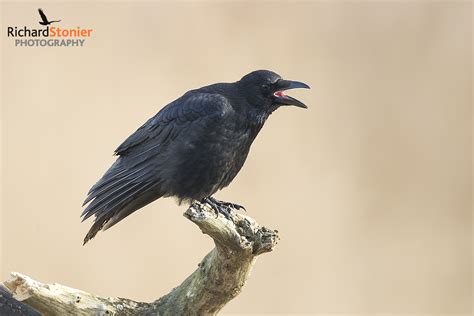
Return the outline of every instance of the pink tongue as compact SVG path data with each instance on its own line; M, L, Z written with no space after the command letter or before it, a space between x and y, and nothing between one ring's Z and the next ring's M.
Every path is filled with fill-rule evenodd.
M274 94L279 97L284 97L285 95L284 91L276 91Z

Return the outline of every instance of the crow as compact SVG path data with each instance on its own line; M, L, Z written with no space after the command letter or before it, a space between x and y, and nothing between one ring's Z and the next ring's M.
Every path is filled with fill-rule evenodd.
M182 96L164 107L123 142L115 151L118 158L102 177L90 190L83 206L87 205L81 216L83 221L94 215L95 221L84 239L84 245L101 230L106 230L137 210L162 197L176 197L179 203L198 201L209 204L216 212L228 216L229 209L244 209L241 205L217 200L211 196L219 190L229 185L242 167L247 157L251 145L270 114L280 107L292 105L302 108L308 108L302 102L285 94L286 90L297 88L310 88L307 84L296 81L284 80L277 74L268 70L257 70L246 75L235 83L219 83L188 91Z

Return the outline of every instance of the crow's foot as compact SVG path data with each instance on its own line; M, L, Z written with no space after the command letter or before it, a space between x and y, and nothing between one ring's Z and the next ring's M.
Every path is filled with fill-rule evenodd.
M241 209L245 211L245 207L242 206L238 204L222 201L216 199L212 197L207 197L202 200L203 203L206 203L210 205L216 213L216 216L219 212L221 214L228 219L231 219L231 211L234 210L241 210Z
M227 202L215 199L216 198L210 197L209 198L210 200L211 198L214 202L223 207L230 208L236 210L242 210L246 211L245 207L241 205L235 203Z

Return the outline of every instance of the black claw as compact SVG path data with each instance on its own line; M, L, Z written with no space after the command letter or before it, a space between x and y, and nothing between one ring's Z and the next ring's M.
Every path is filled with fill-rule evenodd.
M246 211L246 208L244 206L237 204L233 203L229 203L229 206L234 209Z

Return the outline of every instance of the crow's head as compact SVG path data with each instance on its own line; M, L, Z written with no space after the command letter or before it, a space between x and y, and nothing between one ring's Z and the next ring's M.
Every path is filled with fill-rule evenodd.
M308 108L305 104L298 100L285 94L286 90L297 88L310 88L307 84L296 81L284 80L277 74L271 71L265 70L257 70L246 75L238 82L248 101L253 105L262 109L263 111L270 112L281 106L291 105L303 108Z

